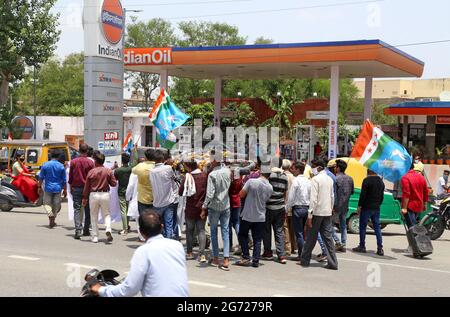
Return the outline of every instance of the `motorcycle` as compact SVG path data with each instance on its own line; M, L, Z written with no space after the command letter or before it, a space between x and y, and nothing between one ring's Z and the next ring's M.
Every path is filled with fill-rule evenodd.
M122 282L116 279L119 275L119 273L113 270L104 270L100 271L96 269L93 269L86 273L85 278L86 284L82 288L80 295L80 297L98 297L98 295L91 293L91 286L98 283L103 286L112 285L117 285Z
M15 207L23 208L30 207L38 207L42 205L43 198L42 195L36 203L31 202L26 199L17 187L16 187L6 180L1 179L0 184L0 210L6 212L11 211Z
M428 231L430 235L431 240L435 240L441 237L445 229L450 230L450 196L446 196L442 201L436 201L436 204L432 206L433 211L427 214L419 223L424 226Z

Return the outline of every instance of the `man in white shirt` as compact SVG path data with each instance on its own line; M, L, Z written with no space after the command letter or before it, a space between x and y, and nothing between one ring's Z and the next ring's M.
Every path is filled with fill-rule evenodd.
M334 187L333 180L327 174L325 170L325 163L321 160L314 160L312 163L314 177L311 182L311 190L310 201L307 224L308 229L307 238L298 264L304 267L308 267L310 263L312 251L317 241L319 231L327 248L327 258L328 262L327 269L338 270L338 265L335 250L334 242L332 238L332 225L331 218L334 205Z
M139 227L140 233L146 238L146 244L138 248L135 252L131 261L130 271L124 282L118 285L101 286L100 284L96 284L91 287L92 292L102 297L129 297L134 296L140 292L145 297L188 297L188 283L187 272L184 248L180 242L170 239L164 238L161 233L163 228L159 215L152 211L141 214L139 218Z
M305 241L304 236L304 231L308 216L308 211L310 203L311 181L304 175L305 167L304 163L296 162L291 168L292 173L295 177L292 182L292 185L288 197L287 208L292 208L293 225L297 241L299 258L298 257L299 262L301 256Z
M436 195L439 198L437 199L442 199L445 193L446 194L447 193L449 188L448 184L448 180L450 172L449 170L444 170L443 176L439 178L437 186Z
M164 164L165 160L164 154L161 150L157 150L154 155L154 159L156 163L154 168L150 172L149 176L151 185L153 192L153 206L155 211L160 215L164 222L164 237L169 238L173 238L173 218L176 200L178 193L178 188L175 181L176 177L172 167Z

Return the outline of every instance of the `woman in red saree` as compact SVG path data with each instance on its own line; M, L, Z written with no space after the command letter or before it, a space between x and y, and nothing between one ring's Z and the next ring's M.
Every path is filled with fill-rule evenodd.
M33 178L34 174L28 170L24 164L25 156L18 154L16 157L16 161L13 165L11 174L13 179L11 183L12 185L16 186L28 201L35 203L39 198L38 188L39 188L38 182Z

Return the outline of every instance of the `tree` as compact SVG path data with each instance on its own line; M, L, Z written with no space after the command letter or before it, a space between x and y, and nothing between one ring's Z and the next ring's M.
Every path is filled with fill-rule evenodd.
M132 18L133 23L127 26L127 34L126 47L130 48L137 47L163 47L172 46L176 44L178 40L175 34L171 23L162 19L158 18L153 19L147 22L136 22L136 18ZM126 81L131 82L130 86L135 90L139 90L143 92L144 98L145 110L148 111L150 107L151 95L159 86L159 75L142 72L127 72Z
M199 22L194 21L183 21L178 24L178 27L182 33L182 37L177 44L184 47L189 46L213 46L236 45L242 45L246 43L246 37L240 36L238 28L236 26L232 26L225 23Z
M62 62L58 59L54 57L48 60L39 70L36 75L37 79L36 101L37 111L38 114L52 115L60 115L64 105L73 108L83 109L84 97L84 57L82 53L75 53L67 56ZM32 72L28 72L22 81L15 90L15 96L23 103L15 107L20 114L31 114L33 95L33 76ZM83 115L79 110L71 112ZM65 110L67 114L67 107Z
M250 123L255 121L256 117L255 113L249 105L245 102L239 104L235 102L231 102L226 105L223 109L225 111L230 111L234 112L234 116L229 118L221 118L221 128L225 129L227 127L231 127L246 126Z
M242 45L246 43L246 37L240 36L237 27L229 25L225 23L200 22L192 21L188 21L186 22L179 22L178 27L181 32L180 38L177 44L184 47L191 46L211 46L234 45ZM173 100L189 99L199 97L209 97L214 95L214 81L210 80L199 80L184 78L174 78L174 84L171 90L171 95L176 96Z
M263 123L263 126L273 127L277 127L280 129L280 133L282 137L290 138L292 131L292 126L290 121L290 117L293 113L292 106L296 103L300 101L298 97L297 92L293 85L288 85L285 90L280 92L280 95L275 98L269 95L263 96L262 100L263 99L270 108L276 112L273 118L270 119Z
M184 125L189 126L193 126L194 124L194 119L202 119L202 124L203 128L213 126L214 120L214 106L213 104L208 102L209 103L199 104L195 104L184 110L186 111L186 112L190 117L186 122Z
M265 38L262 36L259 37L255 39L254 44L272 44L273 42L273 40L271 39Z
M72 105L64 104L61 108L59 113L61 116L76 117L84 116L84 106L82 105Z
M27 65L37 67L48 59L52 55L59 37L60 32L57 28L59 15L49 12L57 0L9 0L0 2L0 71L0 105L6 104L8 97L9 84L22 79Z

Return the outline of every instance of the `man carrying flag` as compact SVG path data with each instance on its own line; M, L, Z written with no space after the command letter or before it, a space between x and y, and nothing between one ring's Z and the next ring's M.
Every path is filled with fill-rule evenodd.
M360 244L352 251L366 253L365 240L366 227L369 219L371 219L377 238L377 255L384 256L380 223L380 207L383 201L385 187L382 179L378 175L391 182L396 182L402 178L408 171L412 165L412 158L404 147L385 134L379 128L375 126L367 119L354 147L351 156L355 158L368 169L368 176L363 182L357 211L360 217Z
M380 128L376 127L367 119L354 147L351 156L355 158L367 168L391 182L395 182L401 179L402 176L408 172L412 162L412 158L404 147L384 133Z
M165 148L170 149L174 146L176 142L176 138L174 134L173 135L173 130L181 126L186 122L189 117L184 113L174 104L169 95L164 89L161 89L160 95L158 97L149 116L150 120L155 126L157 130L157 139L161 146Z
M129 154L131 154L133 147L133 140L131 131L129 131L123 143L122 148L123 152L125 152Z

